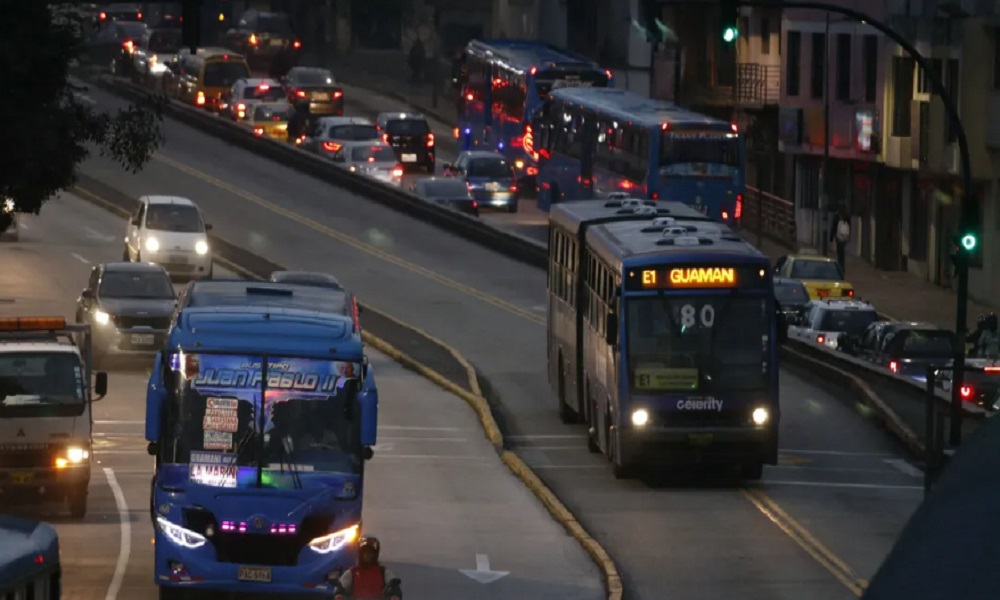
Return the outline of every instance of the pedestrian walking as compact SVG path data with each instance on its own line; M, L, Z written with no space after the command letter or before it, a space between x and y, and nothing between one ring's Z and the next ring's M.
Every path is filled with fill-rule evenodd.
M851 239L851 228L850 217L845 209L841 208L838 213L838 217L832 224L830 232L830 241L835 243L836 249L837 261L842 273L846 276L846 266L845 257L846 247Z

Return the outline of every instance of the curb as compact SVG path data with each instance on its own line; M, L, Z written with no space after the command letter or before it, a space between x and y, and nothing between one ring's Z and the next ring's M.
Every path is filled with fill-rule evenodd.
M465 401L475 412L487 438L504 464L536 497L545 507L556 522L560 524L582 547L602 573L608 600L622 600L624 592L621 575L607 551L591 536L555 494L517 454L505 448L504 439L487 400L482 394L479 379L471 363L449 345L420 330L379 311L373 311L383 317L407 328L448 350L466 369L472 393L384 340L366 331L361 332L364 342L386 355L396 362ZM73 188L72 192L82 199L120 216L129 217L128 212L95 194L80 188ZM223 257L216 255L212 259L224 267L250 279L261 279L258 275ZM225 238L212 234L215 239L225 242ZM374 310L360 303L367 310ZM237 247L227 242L229 246Z
M920 438L900 416L877 395L867 382L848 372L835 366L791 349L783 347L781 351L782 358L790 359L791 362L804 366L825 370L859 395L867 406L873 410L885 424L888 430L916 457L924 458L925 447Z

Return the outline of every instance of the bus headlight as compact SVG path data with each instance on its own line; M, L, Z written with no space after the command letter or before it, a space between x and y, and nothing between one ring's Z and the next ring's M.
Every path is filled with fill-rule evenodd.
M194 532L177 525L158 515L157 522L163 534L176 544L186 548L194 549L203 546L206 542L206 538L200 534Z
M157 252L160 247L159 241L154 237L150 237L145 240L145 249L150 252Z
M765 408L756 408L752 413L752 419L755 425L763 425L767 423L769 419L769 411Z
M309 542L308 547L315 552L322 554L328 554L340 550L357 537L359 526L354 525L345 529L316 538Z
M2 212L6 214L14 213L15 209L15 201L11 198L7 198L3 200L2 208Z
M195 250L198 255L204 255L208 253L209 249L208 243L203 240L198 240L195 245Z
M632 412L631 420L633 425L638 427L642 427L648 424L649 420L649 413L644 409L638 409Z
M70 447L67 449L66 456L70 463L80 463L89 458L89 452L83 448L77 447Z

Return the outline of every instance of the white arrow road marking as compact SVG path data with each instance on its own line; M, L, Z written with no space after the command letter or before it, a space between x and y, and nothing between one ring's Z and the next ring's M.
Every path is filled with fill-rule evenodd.
M500 571L491 571L488 555L484 554L476 554L476 570L468 570L464 569L460 570L462 574L482 584L488 584L496 581L506 576L510 572Z
M85 226L82 228L86 233L87 237L96 240L104 242L110 242L115 240L116 236L104 234L90 227Z

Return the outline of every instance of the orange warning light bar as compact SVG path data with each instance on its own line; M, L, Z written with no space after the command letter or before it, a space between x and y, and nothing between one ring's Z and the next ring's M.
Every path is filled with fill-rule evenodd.
M63 330L66 328L66 321L64 317L13 317L9 318L0 318L0 331L40 331Z

